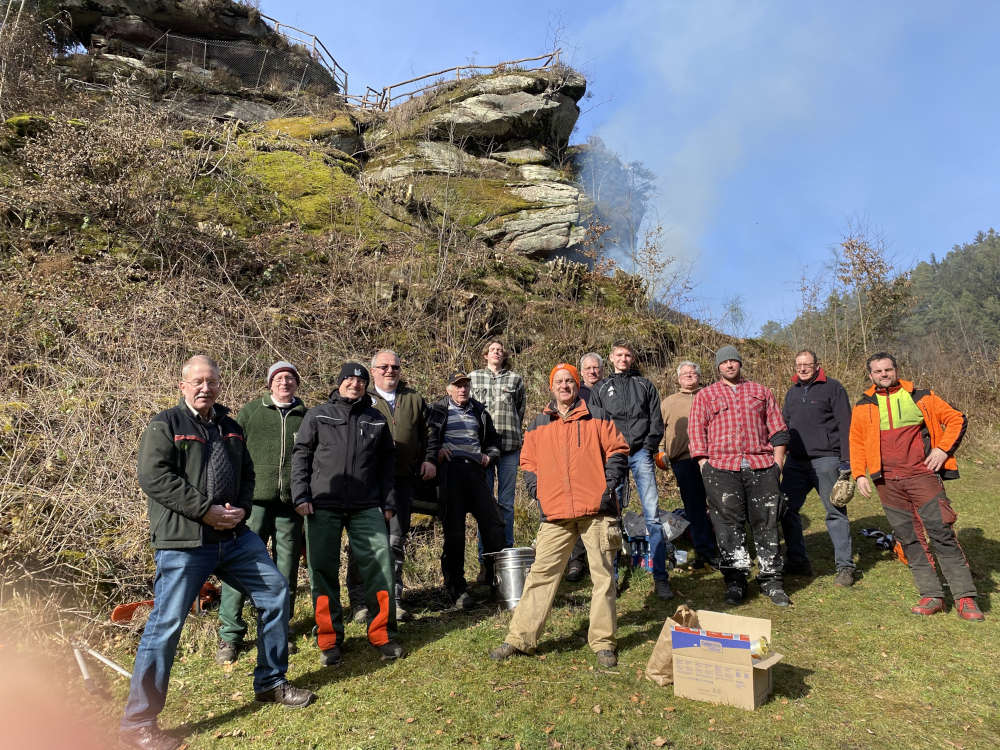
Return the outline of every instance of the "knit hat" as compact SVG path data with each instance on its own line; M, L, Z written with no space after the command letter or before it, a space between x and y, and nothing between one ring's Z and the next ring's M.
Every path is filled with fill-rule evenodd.
M300 383L300 377L298 372L294 365L286 361L278 361L271 365L267 373L267 387L270 388L273 378L278 374L282 372L290 372L295 378L297 383Z
M370 382L370 376L368 371L362 364L355 362L346 362L341 369L337 381L338 386L346 379L352 377L358 377L365 381L366 384Z
M715 359L715 365L717 370L722 363L728 360L733 360L737 361L742 365L743 361L736 347L732 345L725 345L716 352Z
M572 376L578 387L580 386L581 379L577 368L571 364L562 362L554 366L550 372L549 379L550 390L553 386L554 376L558 370L566 370Z

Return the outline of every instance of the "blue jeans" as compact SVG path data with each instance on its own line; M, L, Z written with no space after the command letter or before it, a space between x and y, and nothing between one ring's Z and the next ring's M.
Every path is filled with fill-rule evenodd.
M666 547L662 524L659 519L658 496L655 473L655 466L651 452L644 448L629 456L629 466L635 481L647 529L647 537L652 555L653 567L653 576L655 580L667 580L668 576L666 565Z
M506 547L514 547L514 507L516 483L519 465L520 449L513 451L503 452L497 461L486 470L491 494L496 490L494 495L499 506L500 514L504 522L505 543ZM483 547L481 537L478 544L480 562L482 562Z
M154 724L165 703L170 673L184 621L203 584L213 572L226 583L252 600L258 615L257 646L258 655L253 684L255 693L264 692L284 682L287 669L289 594L288 584L269 556L264 544L256 534L248 531L233 539L189 549L162 549L155 552L156 572L154 587L154 606L146 624L135 658L129 696L121 724L123 732Z
M840 458L833 456L827 456L808 459L800 459L789 456L784 465L781 489L788 499L788 505L781 519L781 524L786 547L786 560L791 564L808 562L800 511L809 492L815 488L826 511L826 527L834 549L836 569L854 568L849 520L845 509L834 506L830 501L831 490L838 477Z

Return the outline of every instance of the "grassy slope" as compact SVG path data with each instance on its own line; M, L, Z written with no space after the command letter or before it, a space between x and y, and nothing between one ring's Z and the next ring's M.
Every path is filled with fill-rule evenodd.
M291 658L290 678L320 694L317 706L298 712L253 704L250 683L254 654L244 654L231 672L213 664L215 616L188 625L163 719L164 727L180 727L195 747L421 748L442 746L607 748L652 747L655 739L673 747L750 748L984 747L1000 743L1000 709L990 644L1000 643L1000 621L988 610L1000 576L1000 526L993 460L979 466L966 460L963 480L948 487L960 515L959 534L974 567L987 621L981 624L962 623L952 612L923 620L907 613L916 596L908 570L857 533L867 526L888 527L875 500L854 499L850 510L863 579L850 591L832 586L832 553L814 495L807 503L807 539L819 577L788 581L796 607L782 612L757 596L736 610L741 614L773 618L774 645L786 658L775 669L775 696L755 713L673 698L672 688L659 688L641 675L663 621L675 607L650 597L651 578L637 575L619 606L620 667L611 671L597 671L585 641L589 590L586 582L562 588L537 658L518 657L498 666L486 659L486 651L502 639L510 615L485 608L469 613L441 612L430 599L414 601L420 620L403 626L402 639L411 655L396 664L384 665L364 642L361 625L349 625L345 665L337 670L319 668L315 648L300 634L298 653ZM724 609L719 573L676 572L675 589L697 608ZM99 704L99 712L116 719L124 697L125 681L116 680L114 700ZM310 625L308 602L300 595L295 629L305 633ZM132 646L117 653L128 665Z

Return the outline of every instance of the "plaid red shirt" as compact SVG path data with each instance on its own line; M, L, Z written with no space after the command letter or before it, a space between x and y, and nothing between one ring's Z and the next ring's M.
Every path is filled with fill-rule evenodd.
M752 469L766 469L773 464L773 447L769 441L780 433L786 433L782 436L787 443L787 428L772 392L768 387L743 379L735 389L721 380L698 391L694 397L688 423L689 447L692 459L707 458L714 468L737 471L745 458Z

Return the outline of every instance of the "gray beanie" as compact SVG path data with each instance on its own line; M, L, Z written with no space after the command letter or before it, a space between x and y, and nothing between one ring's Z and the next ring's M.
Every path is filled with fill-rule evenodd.
M722 363L728 360L736 360L742 365L743 361L736 347L732 345L725 345L716 352L715 359L716 371Z
M300 377L296 368L290 363L286 361L278 361L271 365L267 373L267 387L270 387L272 379L280 372L290 372L295 378L297 383L300 382Z

